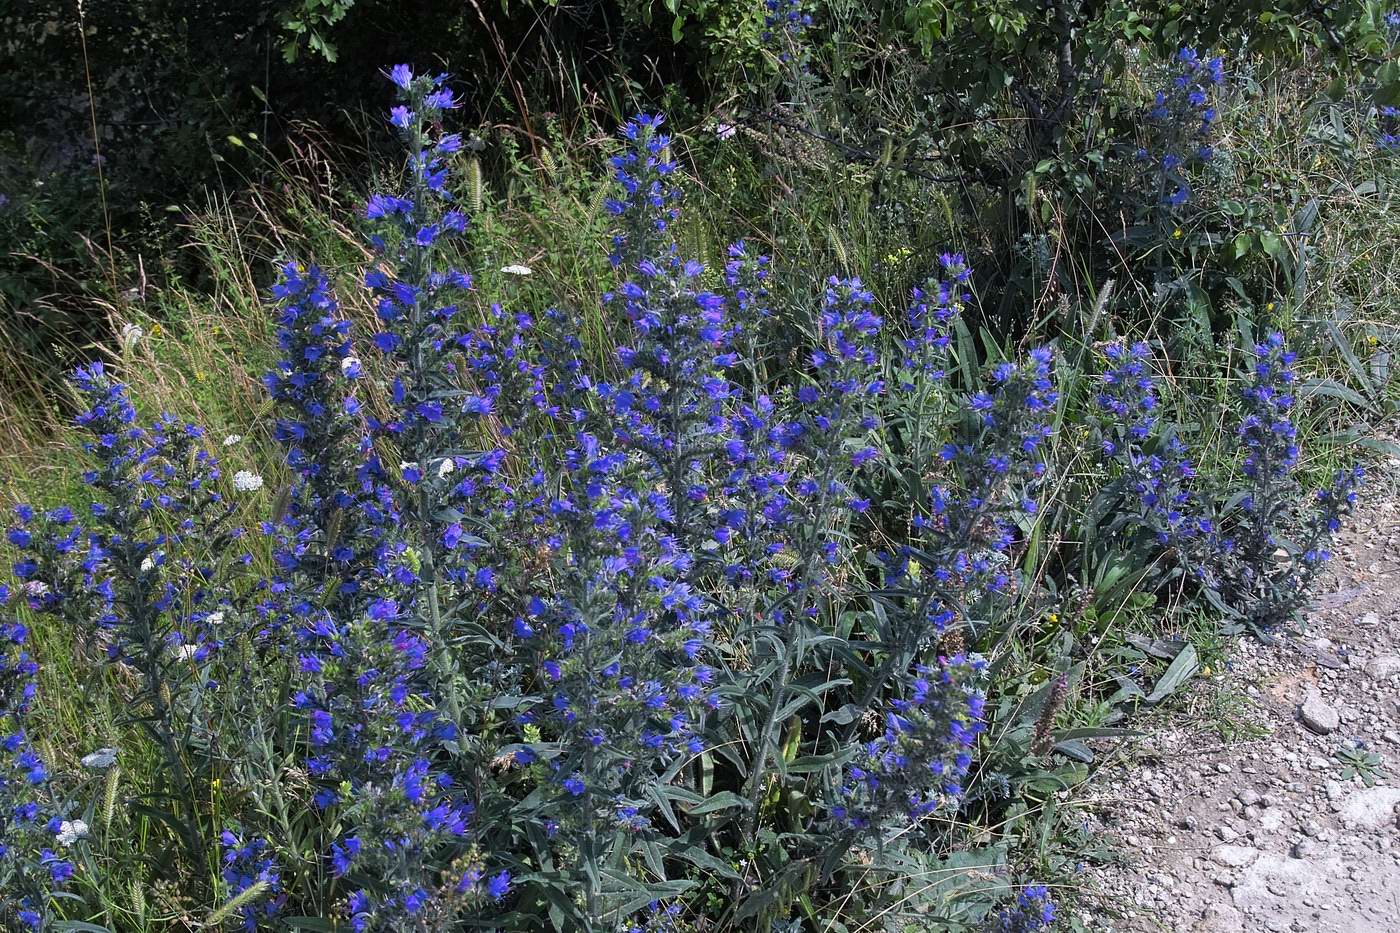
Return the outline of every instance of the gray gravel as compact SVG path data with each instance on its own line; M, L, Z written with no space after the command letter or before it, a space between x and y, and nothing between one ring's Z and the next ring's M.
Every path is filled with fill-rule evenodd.
M1400 618L1400 503L1370 500L1344 533L1331 575L1323 584L1306 632L1267 646L1246 637L1237 641L1229 668L1197 679L1180 710L1140 724L1145 732L1121 765L1099 771L1091 798L1090 829L1116 839L1122 863L1087 868L1089 903L1081 919L1088 929L1129 933L1167 930L1194 933L1239 933L1264 930L1316 933L1373 933L1400 929ZM1264 737L1223 741L1208 713L1213 697L1239 697L1230 714L1268 732ZM1382 773L1371 787L1358 775L1346 780L1337 753L1347 741L1383 755Z

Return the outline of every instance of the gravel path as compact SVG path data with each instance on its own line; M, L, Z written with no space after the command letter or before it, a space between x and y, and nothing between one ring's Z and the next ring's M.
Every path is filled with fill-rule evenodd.
M1086 928L1124 933L1274 931L1349 933L1400 931L1400 590L1400 502L1384 501L1360 508L1337 549L1339 559L1315 605L1307 633L1271 646L1242 638L1227 669L1193 687L1196 711L1142 726L1150 734L1129 751L1124 765L1099 773L1090 828L1114 836L1125 863L1089 869L1099 902ZM1361 774L1345 775L1347 750L1383 757L1369 787Z

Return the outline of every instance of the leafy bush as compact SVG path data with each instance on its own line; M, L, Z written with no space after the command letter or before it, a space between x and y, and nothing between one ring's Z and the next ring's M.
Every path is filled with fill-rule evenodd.
M1359 466L1340 470L1330 486L1318 491L1310 510L1293 473L1300 454L1293 412L1299 387L1292 368L1296 355L1285 349L1282 334L1272 333L1253 348L1250 369L1242 374L1241 417L1235 433L1241 477L1231 484L1204 492L1196 487L1197 473L1186 445L1176 433L1161 428L1157 384L1148 371L1151 349L1145 344L1109 346L1107 352L1112 368L1104 374L1097 403L1114 419L1115 432L1103 440L1104 453L1119 463L1121 480L1138 509L1133 519L1168 549L1207 591L1218 608L1260 634L1294 621L1307 602L1309 588L1330 556L1326 545L1354 504L1363 473Z
M121 868L110 847L121 767L142 767L150 779L129 805L175 845L133 854L134 873L171 887L183 922L238 928L402 930L821 928L861 920L1012 931L1048 928L1057 913L1043 885L1007 895L1008 880L1045 867L984 842L990 825L1020 826L1029 795L1050 796L1091 752L1079 739L1114 732L1057 727L1085 670L1059 612L1091 618L1093 593L1067 599L1047 573L1069 554L1047 540L1065 509L1144 533L1117 548L1139 568L1168 552L1221 609L1263 631L1295 616L1361 477L1347 469L1310 514L1296 510L1293 358L1272 335L1257 348L1240 402L1239 482L1199 484L1184 442L1159 416L1164 393L1149 371L1151 346L1109 344L1110 371L1090 390L1076 370L1088 346L1045 345L980 361L968 319L975 271L963 254L944 253L898 314L844 262L822 277L766 255L753 239L733 242L720 269L690 256L682 192L692 188L659 115L629 120L613 156L607 277L597 331L579 307L534 310L515 291L534 271L517 261L478 277L503 286L487 298L472 273L471 197L455 179L468 144L444 126L462 101L444 79L399 65L387 73L401 97L388 118L407 150L402 187L366 199L367 261L352 303L373 313L357 322L336 297L345 287L316 266L285 260L271 293L279 358L264 380L281 457L274 471L225 473L205 432L170 415L144 419L117 369L94 362L76 373L90 509L18 510L16 587L0 592L6 641L0 688L5 729L0 917L36 930L115 916L108 891ZM38 666L29 649L31 619L58 630L123 693L135 747L93 752L103 791L49 769L29 735ZM1150 211L1184 206L1163 192L1198 139L1219 65L1181 52L1184 81L1163 98ZM1074 491L1074 470L1085 394L1098 402L1103 451L1118 482L1096 498ZM1007 689L1005 666L1050 639L1056 669ZM801 42L808 24L800 5L774 4L769 41ZM963 870L984 852L1000 878L977 887ZM806 82L799 55L784 80Z

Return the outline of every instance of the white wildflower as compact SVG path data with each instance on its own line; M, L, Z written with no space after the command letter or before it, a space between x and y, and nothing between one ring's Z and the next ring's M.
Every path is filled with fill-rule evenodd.
M120 339L123 347L129 349L133 347L143 338L145 333L143 328L136 324L131 323L127 323L122 326L120 333Z
M342 374L347 378L354 379L359 378L362 373L362 364L356 357L348 356L341 360L340 367Z
M232 434L225 437L223 444L224 447L229 447L239 443L243 440L242 435Z
M83 757L80 761L83 767L94 770L104 770L110 767L115 763L117 756L117 749L109 747L103 747Z
M71 821L61 821L55 841L62 846L70 846L89 834L89 826L82 820L75 820Z
M148 556L142 560L140 567L141 572L147 572L155 568L155 563L154 556Z
M25 582L23 588L26 594L31 597L38 598L48 594L50 590L49 586L45 582L34 580Z
M233 486L236 491L245 493L257 491L262 488L264 482L262 477L249 471L244 470L236 473L233 478Z
M219 610L211 613L207 616L205 620L207 624L215 626L220 625L224 622L225 616L223 611Z
M528 266L521 264L511 264L503 267L500 271L505 274L510 275L524 277L532 274L532 269Z
M181 660L189 660L194 658L198 650L198 646L189 644L184 644L176 647L176 656Z
M445 458L438 464L437 474L439 478L444 478L453 472L456 468L455 461L451 458Z
M736 132L736 127L731 124L720 122L715 127L715 134L721 141L726 141L732 138Z

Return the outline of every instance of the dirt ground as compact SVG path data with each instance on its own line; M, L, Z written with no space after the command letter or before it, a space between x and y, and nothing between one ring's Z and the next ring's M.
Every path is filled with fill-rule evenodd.
M1267 646L1247 637L1236 643L1227 669L1203 678L1192 688L1217 715L1175 715L1151 726L1121 767L1100 772L1093 801L1093 828L1115 836L1123 863L1089 870L1096 903L1083 918L1087 928L1121 933L1275 931L1324 933L1381 933L1400 930L1400 576L1400 498L1373 490L1340 538L1333 569L1322 585L1305 632Z

